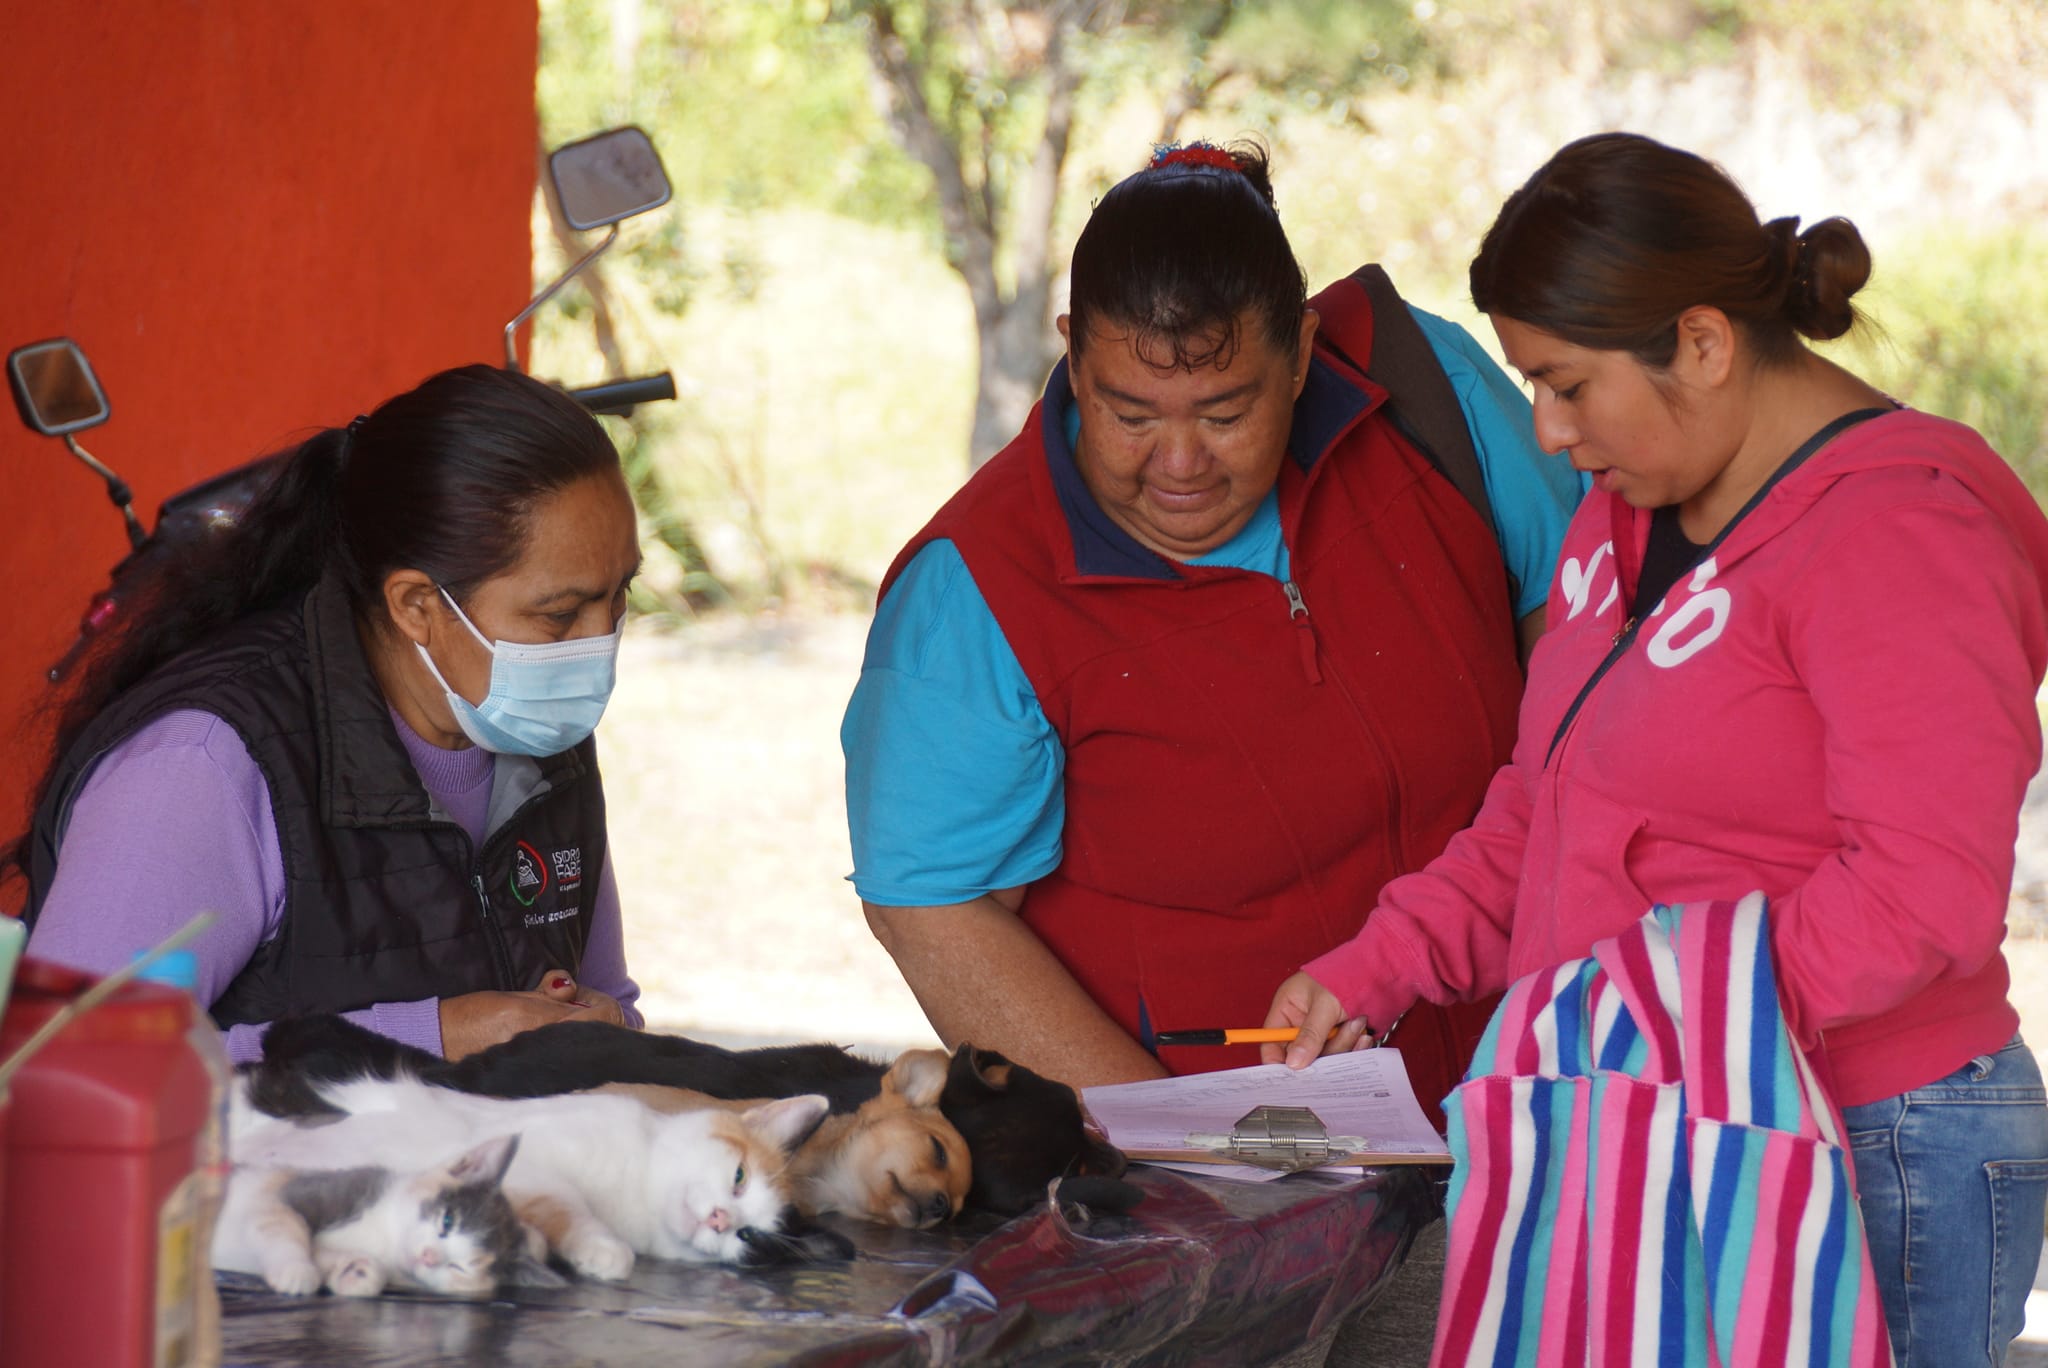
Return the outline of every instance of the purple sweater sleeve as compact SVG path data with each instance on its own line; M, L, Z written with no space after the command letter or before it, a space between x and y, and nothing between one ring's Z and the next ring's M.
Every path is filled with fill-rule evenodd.
M200 999L211 1005L280 924L286 886L267 784L236 732L221 719L202 710L167 713L139 730L95 764L73 804L55 877L26 950L35 956L94 973L111 972L203 910L214 910L218 919L191 946L198 961ZM441 1053L438 1000L381 1004L346 1014L352 1021L417 1047ZM238 1061L258 1058L264 1025L240 1025L227 1032L229 1055Z
M636 1005L640 990L627 971L623 941L622 908L608 845L597 892L590 935L586 943L578 976L580 984L607 994L617 1000L622 1008L627 1025L637 1028L644 1026L644 1017Z

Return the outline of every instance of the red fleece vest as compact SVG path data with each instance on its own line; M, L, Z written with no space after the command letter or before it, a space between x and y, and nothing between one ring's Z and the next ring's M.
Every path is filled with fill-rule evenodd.
M1140 571L1090 574L1077 567L1073 471L1063 506L1052 463L1069 461L1063 434L1042 431L1049 405L1035 407L1022 435L981 470L901 553L882 590L929 540L953 540L1065 747L1063 861L1028 889L1021 915L1095 999L1126 1030L1243 1026L1260 1024L1281 979L1357 930L1383 882L1429 862L1470 819L1512 745L1521 683L1503 558L1484 520L1376 410L1385 393L1337 359L1319 351L1317 383L1350 405L1308 470L1296 457L1283 462L1278 503L1303 612L1292 611L1285 586L1254 571L1169 563L1124 537L1108 563ZM1487 1019L1491 1002L1448 1012L1420 1004L1396 1036L1421 1098L1432 1106L1455 1085ZM1256 1063L1251 1047L1163 1049L1161 1059L1177 1074ZM1101 522L1079 534L1101 564Z

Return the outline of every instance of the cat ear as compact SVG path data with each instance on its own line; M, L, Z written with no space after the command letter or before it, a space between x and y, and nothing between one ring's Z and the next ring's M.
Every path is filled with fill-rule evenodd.
M512 1134L497 1137L476 1146L458 1157L446 1170L449 1179L459 1185L495 1185L501 1181L518 1147L519 1135Z
M829 1103L823 1095L806 1094L756 1105L740 1113L741 1120L766 1141L787 1152L795 1150L817 1127L829 1110Z
M936 1049L918 1049L902 1053L883 1076L882 1087L885 1092L893 1092L913 1108L928 1108L936 1106L947 1079L950 1060L944 1051Z

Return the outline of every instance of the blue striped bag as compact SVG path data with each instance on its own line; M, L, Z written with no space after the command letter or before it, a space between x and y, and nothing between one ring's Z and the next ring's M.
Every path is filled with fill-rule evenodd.
M1445 1103L1456 1166L1451 1184L1447 1271L1433 1364L1613 1368L1888 1368L1893 1363L1837 1116L1784 1025L1771 961L1765 900L1759 892L1739 901L1656 907L1627 932L1597 944L1590 957L1522 978L1507 991L1465 1080Z

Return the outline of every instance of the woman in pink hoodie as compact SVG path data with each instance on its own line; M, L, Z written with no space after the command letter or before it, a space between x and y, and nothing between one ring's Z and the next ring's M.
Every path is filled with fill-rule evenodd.
M2048 521L2007 465L1968 427L1906 409L1801 343L1846 333L1871 258L1848 220L1760 222L1743 192L1710 162L1639 136L1607 133L1567 145L1506 202L1471 269L1472 289L1512 364L1533 384L1538 443L1592 475L1594 487L1568 530L1520 713L1519 742L1472 824L1426 869L1388 884L1361 932L1280 986L1267 1024L1303 1027L1286 1060L1303 1066L1337 1022L1356 1017L1381 1034L1414 1002L1474 999L1623 931L1653 905L1766 893L1786 1018L1844 1110L1873 1260L1901 1365L1998 1364L2023 1322L2048 1196L2048 1111L2034 1058L2018 1038L2001 944L2020 802L2043 753L2034 695L2048 665Z

